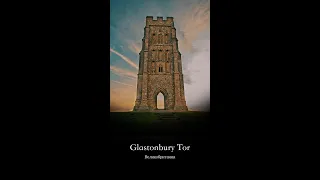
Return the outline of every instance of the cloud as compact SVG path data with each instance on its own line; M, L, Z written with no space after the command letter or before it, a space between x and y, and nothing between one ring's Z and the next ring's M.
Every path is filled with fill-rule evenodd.
M110 51L113 53L114 53L120 57L124 60L130 65L135 68L138 69L138 65L133 62L132 60L118 52L111 48L110 47Z
M111 89L110 90L110 111L114 112L119 111L132 111L135 103L136 93L136 89L134 88L129 88L121 86L115 86Z
M133 72L125 69L119 68L115 66L110 66L110 70L114 73L120 76L129 77L127 78L134 79L134 81L137 77L137 72Z
M110 81L113 82L127 86L134 87L135 87L135 86L128 84L117 81L113 80Z
M190 60L191 60L187 68L187 75L185 76L189 77L192 84L188 84L185 80L185 92L187 104L189 104L190 108L198 109L202 107L206 108L208 103L208 99L210 99L210 52L205 50L202 50L194 55ZM198 41L194 43L201 48L199 49L204 49L201 47L209 47L210 49L210 41Z
M137 42L129 41L128 44L129 44L128 47L133 53L138 54L140 53L142 46L142 44Z
M208 110L210 95L210 52L207 50L210 49L210 1L208 0L200 1L186 0L184 1L176 1L177 10L174 15L174 18L177 31L177 37L179 41L179 49L182 55L182 63L184 76L185 90L187 105L190 109L199 110L203 111Z
M179 7L184 9L184 11L180 10L175 13L175 19L177 26L177 35L180 40L179 46L185 51L192 51L193 47L192 42L197 39L201 32L210 28L210 1L208 0L206 1L195 1L192 3L191 1L179 2L180 6Z

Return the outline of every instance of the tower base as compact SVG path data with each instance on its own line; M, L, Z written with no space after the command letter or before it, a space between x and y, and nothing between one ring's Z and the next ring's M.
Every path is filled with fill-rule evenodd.
M154 109L150 107L145 106L141 107L135 106L134 107L133 111L138 112L161 112L159 111L164 112L187 112L188 110L187 106L179 106L175 107L172 109Z
M133 111L140 112L149 112L150 110L150 108L146 106L142 107L140 107L134 106L134 107Z

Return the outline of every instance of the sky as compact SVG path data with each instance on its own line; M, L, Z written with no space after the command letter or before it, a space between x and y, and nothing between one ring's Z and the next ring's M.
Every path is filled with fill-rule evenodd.
M179 50L182 56L182 63L186 101L189 110L198 111L206 111L210 97L210 0L111 0L110 3L110 90L110 111L116 112L127 111L131 111L134 106L136 98L137 78L139 58L139 53L142 47L142 40L144 33L145 22L146 16L153 16L155 20L157 16L165 17L173 17L177 35Z

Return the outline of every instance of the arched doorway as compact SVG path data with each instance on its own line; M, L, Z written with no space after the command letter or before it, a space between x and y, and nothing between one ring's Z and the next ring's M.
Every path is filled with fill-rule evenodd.
M160 91L156 97L156 108L160 110L166 109L165 108L165 104L164 103L165 99L163 94L162 94Z

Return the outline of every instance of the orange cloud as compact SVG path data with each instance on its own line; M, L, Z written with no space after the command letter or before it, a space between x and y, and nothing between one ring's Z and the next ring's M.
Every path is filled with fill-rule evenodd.
M117 81L113 80L110 81L113 82L127 86L134 87L134 86L129 84Z
M130 78L130 79L134 79L134 81L137 77L137 71L136 73L131 71L120 68L114 66L110 66L110 70L114 73L120 76L124 76Z
M190 11L178 11L175 17L176 21L179 25L179 30L181 31L177 31L177 36L183 37L184 38L179 38L179 45L183 50L190 51L192 48L192 44L194 40L196 40L200 33L209 28L210 28L210 1L205 1L205 2L190 4Z
M124 86L117 87L117 86L110 89L110 110L111 112L128 111L132 111L135 103L136 93L136 89L134 88L122 87Z
M136 54L139 54L141 50L142 46L142 44L141 43L129 42L128 41L129 47L129 49Z
M114 53L120 57L130 65L135 68L138 69L138 65L133 62L132 60L118 52L111 48L110 47L110 52Z

